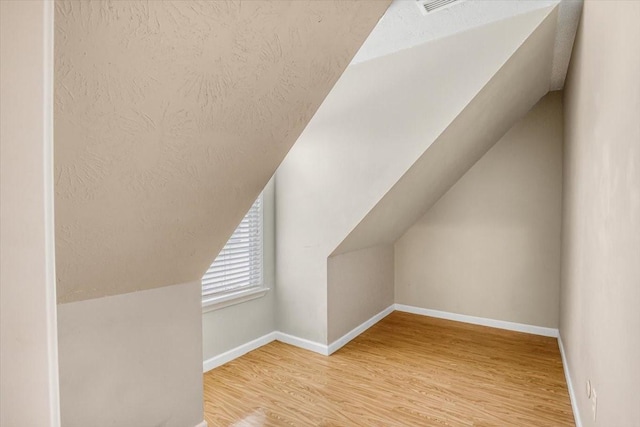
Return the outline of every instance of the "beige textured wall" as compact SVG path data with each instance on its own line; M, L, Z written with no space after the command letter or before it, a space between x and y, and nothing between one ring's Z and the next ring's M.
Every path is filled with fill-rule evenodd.
M327 262L328 290L328 343L331 343L394 303L394 251L392 245L381 245L330 257Z
M22 426L59 427L56 310L54 259L52 123L53 87L53 6L46 0L31 1L0 1L0 425L4 427Z
M554 328L558 328L559 304L562 171L562 105L560 92L552 92L546 96L520 121L516 124L415 224L395 243L395 299L397 303L480 317Z
M202 321L203 325L203 357L204 361L272 332L276 330L275 322L275 274L275 183L272 179L263 190L263 232L263 248L264 252L263 265L263 273L264 285L271 290L263 297L220 309L203 313Z
M198 1L161 2L129 1L97 2L61 0L56 2L55 65L55 162L58 299L63 303L198 280L221 248L388 5L390 1L230 1L226 2Z
M109 426L136 427L141 426L194 427L203 420L202 394L201 287L199 282L58 305L60 356L60 384L62 425L66 427L105 427Z
M560 330L577 399L583 427L635 427L640 425L640 182L640 24L640 1L586 1L565 91L564 204L563 227L563 263ZM585 391L586 380L590 380L597 393L597 418L595 423Z
M479 134L475 126L482 122L482 136L488 135L489 142L476 147L453 143L451 149L444 148L445 155L436 159L455 172L465 166L449 159L468 159L488 149L502 133L491 119L498 118L505 131L524 104L531 103L522 114L548 90L555 23L552 9L543 9L502 21L349 67L340 79L279 168L276 177L277 283L278 327L281 331L321 343L327 343L327 259L351 231L478 94L507 61L498 80L458 127L466 136ZM404 204L385 221L375 223L374 238L395 229L406 213ZM416 192L403 190L400 194L401 202L411 199ZM361 245L366 239L360 239L351 250L374 246L379 242ZM509 113L509 118L495 112L496 102ZM444 178L440 174L431 177L429 183L439 184ZM527 48L513 61L508 60L522 46ZM516 87L505 97L503 88ZM401 236L400 232L385 243L391 243ZM492 109L485 108L488 99L492 101ZM536 33L529 44L528 38L535 29ZM416 219L405 223L408 228ZM536 30L544 22L542 31ZM492 131L499 135L492 139Z

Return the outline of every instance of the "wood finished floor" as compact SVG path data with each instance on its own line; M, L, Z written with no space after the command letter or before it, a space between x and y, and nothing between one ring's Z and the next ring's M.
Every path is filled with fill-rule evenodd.
M466 426L575 426L556 339L454 322L399 312L394 312L333 355L326 357L279 342L273 342L204 375L205 417L210 427L227 426Z

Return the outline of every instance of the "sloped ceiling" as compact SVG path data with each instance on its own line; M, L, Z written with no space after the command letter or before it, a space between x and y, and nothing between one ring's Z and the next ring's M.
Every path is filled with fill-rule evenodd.
M384 243L394 243L413 224L499 140L515 122L524 116L550 89L554 39L556 30L557 8L554 9L482 90L416 161L412 166L390 189L336 249L333 255Z
M279 169L276 177L278 318L280 331L322 342L326 339L327 307L327 258L446 129L519 49L530 43L529 36L550 16L551 7L523 14L351 66L342 76ZM517 89L508 95L516 97L530 93L530 83L538 91L540 84L538 78L528 83L529 74L523 73ZM545 72L543 92L549 89L550 63L546 59L553 52L552 43L542 46ZM348 248L359 248L360 241L377 241L378 233L386 233L387 223L382 228ZM538 58L520 58L520 62L528 64ZM465 122L472 132L475 125L472 120Z
M419 3L415 0L394 0L381 20L352 61L353 64L358 63L406 49L492 22L535 10L558 5L557 29L553 50L553 62L551 78L551 89L556 90L563 88L583 2L582 0L538 0L534 1L524 0L466 0L456 2L447 7L428 14L421 13Z
M57 1L55 15L55 148L56 261L59 303L82 300L197 280L207 268L385 10L390 1L335 1L178 1L174 2L112 1Z

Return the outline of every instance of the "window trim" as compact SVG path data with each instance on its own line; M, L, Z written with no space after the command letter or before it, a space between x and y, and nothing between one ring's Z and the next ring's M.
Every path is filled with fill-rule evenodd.
M201 295L202 310L203 314L227 307L263 297L272 289L268 286L272 280L268 278L267 270L271 270L265 265L271 261L271 246L273 243L268 235L273 232L268 224L272 219L272 212L268 211L273 208L273 181L272 179L258 197L262 198L261 233L262 257L260 277L261 277L260 284L252 287L229 291L207 296Z
M263 297L270 289L265 287L264 283L260 286L252 287L247 289L243 289L235 292L231 292L227 294L213 296L211 297L202 299L202 309L203 313L219 309L238 304L255 299Z

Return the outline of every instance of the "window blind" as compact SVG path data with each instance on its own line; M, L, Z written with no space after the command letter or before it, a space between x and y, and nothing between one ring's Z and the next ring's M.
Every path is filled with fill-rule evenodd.
M238 291L262 286L263 234L263 198L262 193L252 206L217 257L202 278L202 294L203 300Z

